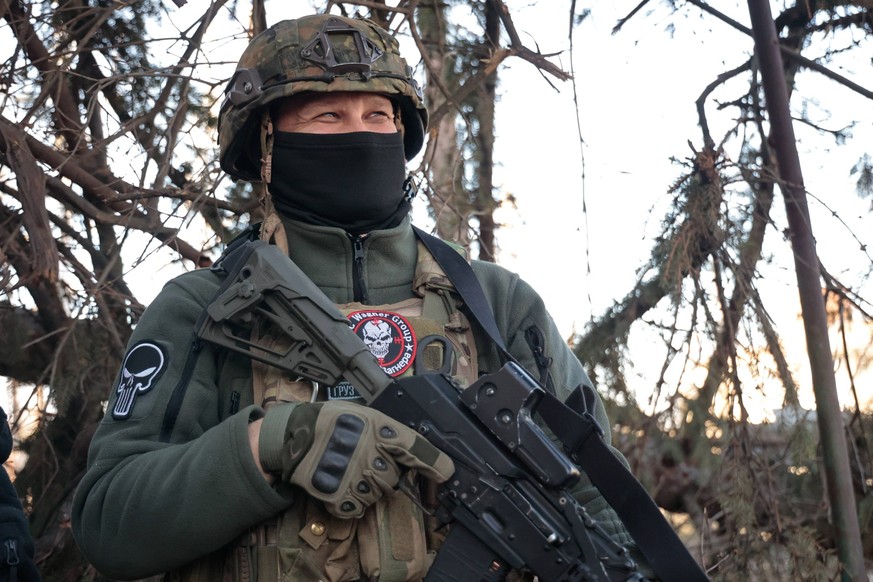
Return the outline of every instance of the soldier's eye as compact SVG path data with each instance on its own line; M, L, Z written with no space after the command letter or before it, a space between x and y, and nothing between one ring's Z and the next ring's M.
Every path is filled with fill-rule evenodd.
M374 123L389 123L394 121L394 117L393 112L389 110L385 111L380 110L372 112L368 115L367 121Z

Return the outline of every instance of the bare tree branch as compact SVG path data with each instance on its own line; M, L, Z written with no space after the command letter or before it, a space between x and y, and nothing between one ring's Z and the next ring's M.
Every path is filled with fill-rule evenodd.
M784 45L780 45L780 50L783 55L810 69L820 73L846 87L869 99L873 99L873 91L869 90L849 79L803 56L798 52L790 47ZM712 15L748 36L752 36L752 30L722 13L701 0L688 0L689 3ZM858 17L863 20L864 17Z
M19 3L12 0L0 0L0 9L31 62L43 75L45 82L42 87L42 91L51 96L56 105L54 118L69 147L73 147L77 143L81 129L75 98L71 93L62 73L56 66L52 57L41 41Z

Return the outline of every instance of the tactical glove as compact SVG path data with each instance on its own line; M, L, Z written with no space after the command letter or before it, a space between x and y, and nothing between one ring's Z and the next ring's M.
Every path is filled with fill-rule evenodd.
M401 477L403 468L416 469L421 474L438 482L446 481L454 471L453 461L416 432L378 411L360 405L338 401L297 404L289 416L282 453L282 480L300 486L311 496L322 501L329 513L342 518L361 517L366 508L384 495L393 493Z

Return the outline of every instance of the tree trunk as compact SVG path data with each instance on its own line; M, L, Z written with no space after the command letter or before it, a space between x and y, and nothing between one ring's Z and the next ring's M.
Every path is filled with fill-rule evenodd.
M430 49L423 55L427 69L427 79L425 95L430 111L445 110L447 114L431 119L430 137L424 157L429 178L429 205L436 224L436 232L443 239L452 241L467 247L470 240L467 220L469 215L461 178L464 170L464 163L457 143L458 139L455 123L458 104L449 102L450 107L444 107L455 91L457 83L453 70L453 58L448 48L446 9L445 4L437 0L426 0L418 6L416 22L422 42Z
M820 272L788 100L779 42L769 4L766 0L749 0L749 9L772 131L771 145L775 151L779 168L780 187L784 193L804 325L812 375L827 484L840 558L844 568L843 579L859 582L867 578L865 569L856 504L850 470L848 453L833 369L832 353L829 345L827 319L820 280Z
M476 117L478 121L477 147L478 181L475 202L475 214L478 224L478 259L493 262L496 256L494 212L498 205L494 198L493 188L495 110L497 79L497 70L486 76L476 103ZM499 47L500 21L499 9L492 0L487 0L485 4L485 31L480 48L480 62L489 60Z

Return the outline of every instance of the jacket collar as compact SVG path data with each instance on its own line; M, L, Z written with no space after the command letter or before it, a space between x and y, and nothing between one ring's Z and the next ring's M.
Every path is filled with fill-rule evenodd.
M340 304L352 302L355 272L355 238L340 228L312 225L282 217L288 241L289 256L332 301ZM361 236L357 242L363 254L362 275L369 291L370 303L375 305L392 303L413 297L412 286L417 260L417 245L410 218L406 217L396 228L375 231Z

